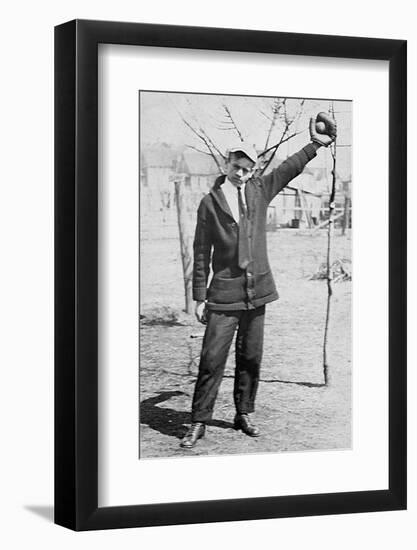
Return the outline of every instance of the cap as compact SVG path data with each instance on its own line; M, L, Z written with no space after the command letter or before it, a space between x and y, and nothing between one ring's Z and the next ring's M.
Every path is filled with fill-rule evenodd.
M242 152L251 160L255 163L257 162L258 157L255 148L251 145L245 142L240 142L227 150L230 153L238 152L238 151Z

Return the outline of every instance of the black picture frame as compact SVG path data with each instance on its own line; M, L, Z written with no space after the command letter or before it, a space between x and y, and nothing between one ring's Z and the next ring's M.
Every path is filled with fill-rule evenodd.
M406 112L406 40L396 40L241 30L79 20L74 20L55 27L55 523L76 530L87 530L303 516L406 509ZM166 47L380 60L389 61L389 475L389 489L383 490L156 504L98 507L98 285L98 44L140 45Z

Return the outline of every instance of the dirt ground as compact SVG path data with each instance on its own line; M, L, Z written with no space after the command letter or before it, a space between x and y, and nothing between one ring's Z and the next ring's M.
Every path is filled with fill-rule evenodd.
M193 450L180 449L179 442L190 422L190 409L204 327L191 318L181 317L182 324L148 326L140 323L140 458L322 450L351 448L351 282L335 283L329 339L329 348L331 383L326 388L323 384L322 351L327 291L325 280L308 280L325 260L327 231L280 230L268 234L269 259L280 296L279 300L267 306L264 353L255 414L256 421L262 430L261 438L250 438L232 428L234 409L232 394L234 363L233 344L211 422L205 436ZM158 306L168 306L176 310L183 309L183 287L178 240L142 240L141 247L141 314L145 315ZM351 258L351 235L341 236L337 229L334 241L334 258Z

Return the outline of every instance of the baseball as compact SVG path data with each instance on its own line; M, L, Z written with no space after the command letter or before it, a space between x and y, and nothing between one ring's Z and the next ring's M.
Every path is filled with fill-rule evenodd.
M317 133L324 134L326 133L326 126L324 122L316 122L316 129Z

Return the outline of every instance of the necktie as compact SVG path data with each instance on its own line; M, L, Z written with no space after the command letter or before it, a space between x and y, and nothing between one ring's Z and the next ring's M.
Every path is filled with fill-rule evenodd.
M241 269L246 269L251 260L250 255L250 245L248 235L248 221L247 212L243 200L242 196L241 187L238 187L239 224L238 256L238 264Z

